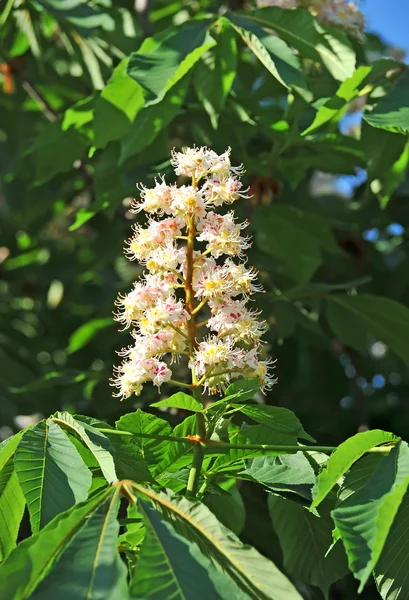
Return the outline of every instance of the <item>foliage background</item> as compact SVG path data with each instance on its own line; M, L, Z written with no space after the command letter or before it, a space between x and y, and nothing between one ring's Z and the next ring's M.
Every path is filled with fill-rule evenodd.
M150 183L157 172L170 173L169 156L172 146L208 145L220 152L232 146L232 163L244 163L253 199L236 205L240 216L249 219L254 242L248 261L257 267L266 292L257 302L269 323L268 351L277 361L278 383L264 401L294 410L307 430L322 444L336 445L359 430L378 427L408 437L409 283L407 180L409 118L405 111L398 124L381 129L359 119L366 100L370 108L399 80L402 94L408 93L409 79L400 56L372 34L363 41L341 38L338 63L330 67L299 47L296 62L271 33L260 38L276 60L272 66L251 37L245 40L227 24L214 34L218 44L195 60L168 90L164 64L175 74L196 34L194 18L224 10L218 2L162 2L144 3L97 1L85 4L45 0L8 4L2 16L1 47L3 90L0 96L0 163L1 291L0 310L0 437L58 410L83 413L111 422L138 406L149 407L154 391L122 404L112 398L108 382L117 351L124 342L111 318L116 293L127 290L141 269L122 257L123 240L130 235L129 199L135 195L135 182ZM143 44L147 53L156 43L142 40L154 33L158 40L168 27L181 27L184 32L174 65L166 55L153 65L147 80L130 78L125 69L141 71L143 59L127 58ZM394 61L377 63L366 88L359 76L350 83L347 101L335 95L343 78L353 75L356 54L358 67L393 54ZM331 120L303 137L321 104L336 96ZM246 525L256 539L250 540L263 550L264 538L255 521ZM235 23L261 36L256 24L238 16ZM185 415L166 413L173 425ZM352 599L355 586L341 592ZM151 87L151 106L144 85ZM229 9L239 9L241 3L230 3Z

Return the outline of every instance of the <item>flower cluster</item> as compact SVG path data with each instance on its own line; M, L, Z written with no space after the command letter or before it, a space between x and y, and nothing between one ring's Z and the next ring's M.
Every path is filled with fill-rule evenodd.
M299 7L307 8L319 20L326 25L343 28L352 35L359 37L362 33L364 29L364 18L356 3L351 0L307 0L270 0L258 0L258 7L275 6L286 9L291 9Z
M269 372L269 361L260 360L261 338L266 324L258 319L260 313L245 306L252 294L262 290L256 282L256 271L245 264L244 252L249 246L249 239L241 234L247 223L237 223L232 210L219 215L214 209L224 204L230 205L239 198L248 198L240 180L243 168L230 165L230 150L219 155L204 146L171 153L176 175L191 179L190 185L168 185L163 177L156 181L153 188L140 187L140 199L132 204L132 210L136 213L143 211L148 214L146 226L134 225L132 237L128 240L125 253L129 259L142 263L146 269L144 276L128 294L119 296L116 302L118 310L114 318L126 328L131 327L134 344L118 353L125 359L117 368L112 384L118 388L117 395L125 398L133 394L139 395L145 383L151 380L156 387L172 379L172 365L184 354L193 376L192 381L213 393L224 389L232 379L242 377L259 378L263 387L268 388L275 381Z

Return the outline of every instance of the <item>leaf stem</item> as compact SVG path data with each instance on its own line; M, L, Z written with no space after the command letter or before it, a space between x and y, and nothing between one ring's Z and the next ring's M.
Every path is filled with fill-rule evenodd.
M190 389L192 388L192 384L189 384L175 380L169 379L166 383L183 387L186 387Z
M114 429L97 427L96 429L102 433L110 435L116 435L136 437L147 439L154 439L182 443L197 446L201 446L204 452L209 452L210 454L219 450L238 450L236 449L281 452L318 452L331 453L337 450L338 446L315 446L293 445L246 444L238 444L222 443L204 440L204 444L192 439L186 437L149 434L140 432L136 433ZM394 446L394 444L376 446L367 450L366 453L375 453L388 454ZM199 416L199 429L195 430L203 441L203 435L205 424L205 419L203 413L196 413L196 417Z

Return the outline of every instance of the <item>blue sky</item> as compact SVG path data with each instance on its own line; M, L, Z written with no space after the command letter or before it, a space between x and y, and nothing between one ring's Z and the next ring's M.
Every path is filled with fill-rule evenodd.
M363 13L365 14L367 21L367 30L375 32L379 34L389 43L400 47L406 49L408 58L409 54L409 34L408 30L409 20L409 0L360 0L359 4Z

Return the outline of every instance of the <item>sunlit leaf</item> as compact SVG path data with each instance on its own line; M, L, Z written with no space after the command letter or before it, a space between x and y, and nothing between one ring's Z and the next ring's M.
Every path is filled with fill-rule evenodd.
M30 515L31 530L36 533L61 512L86 499L91 483L91 474L78 452L60 427L50 419L37 424L22 437L15 452L15 468L19 483L26 499Z
M312 508L317 507L341 478L357 460L369 450L383 444L393 444L399 441L400 438L391 433L385 432L381 430L371 430L359 433L349 438L344 442L334 451L318 476L314 500L312 504Z

